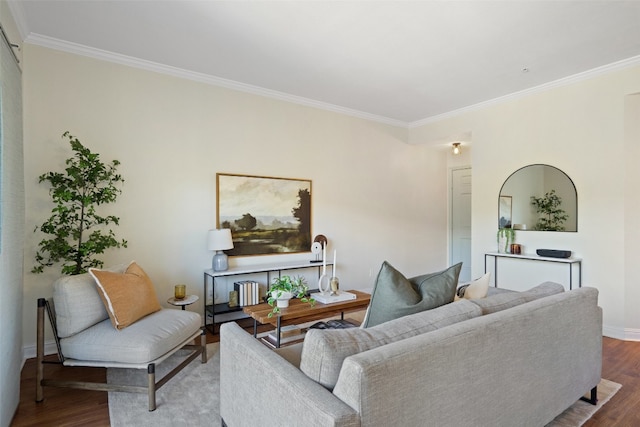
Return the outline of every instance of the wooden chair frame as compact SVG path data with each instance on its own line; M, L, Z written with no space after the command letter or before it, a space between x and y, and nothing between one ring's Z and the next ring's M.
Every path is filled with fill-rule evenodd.
M107 362L85 361L65 358L62 352L56 324L55 308L52 299L39 298L37 309L37 362L36 385L36 402L41 402L44 398L44 386L73 388L89 390L148 393L149 411L154 411L156 407L156 391L192 361L201 355L201 363L206 363L207 359L206 346L206 334L204 329L190 337L171 351L157 359L145 364L136 364L113 362ZM48 363L60 364L70 367L90 367L147 369L148 386L137 386L96 382L73 381L44 379L44 365ZM155 367L177 351L183 349L191 351L186 359L164 376L156 381ZM57 349L58 361L44 361L45 311L47 312L54 336ZM200 345L190 344L200 336Z

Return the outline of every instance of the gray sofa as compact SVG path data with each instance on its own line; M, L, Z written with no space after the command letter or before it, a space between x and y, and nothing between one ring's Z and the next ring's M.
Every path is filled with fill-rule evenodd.
M257 424L287 426L544 426L587 393L594 395L601 376L602 346L602 313L597 304L598 292L593 288L581 288L566 292L559 284L546 283L526 292L497 293L480 300L463 300L366 329L309 331L302 346L270 350L233 322L221 327L221 418L228 427L252 426Z

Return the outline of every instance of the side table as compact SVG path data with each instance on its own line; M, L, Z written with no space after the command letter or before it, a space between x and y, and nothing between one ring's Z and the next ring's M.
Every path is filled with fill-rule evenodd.
M182 310L186 310L185 309L186 306L194 303L199 300L199 296L195 295L188 295L184 297L186 298L181 299L177 299L174 297L169 298L166 303L176 306L181 306Z

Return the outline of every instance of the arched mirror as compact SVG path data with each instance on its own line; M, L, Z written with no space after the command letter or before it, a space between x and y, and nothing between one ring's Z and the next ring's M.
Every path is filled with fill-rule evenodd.
M534 164L519 169L510 175L504 183L499 193L499 207L498 224L499 228L512 228L518 230L558 231L576 232L578 223L577 192L572 180L561 170L552 166L540 164Z

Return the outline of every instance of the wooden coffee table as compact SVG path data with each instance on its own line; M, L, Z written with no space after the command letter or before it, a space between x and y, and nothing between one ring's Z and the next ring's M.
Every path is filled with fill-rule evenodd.
M357 295L355 299L327 304L323 304L318 302L312 307L307 303L303 303L298 299L291 299L289 307L280 309L280 314L274 314L270 319L268 316L272 311L273 307L266 303L244 307L242 311L253 318L254 324L253 334L257 339L257 331L258 323L263 324L270 324L276 327L276 341L275 346L280 348L280 337L281 327L290 324L297 322L307 322L315 320L319 320L339 314L343 320L345 312L362 310L368 307L370 300L370 294L355 290L348 290L348 292Z

